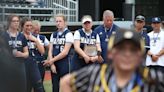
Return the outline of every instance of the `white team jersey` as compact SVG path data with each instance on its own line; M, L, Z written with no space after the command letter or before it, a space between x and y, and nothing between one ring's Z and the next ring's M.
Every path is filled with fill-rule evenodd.
M148 34L150 38L150 52L155 55L159 53L160 51L160 50L164 49L164 31L160 31L160 33L154 33L154 31L153 31ZM149 55L147 55L146 62L146 66L153 65L155 65L164 66L164 55L160 56L158 60L155 62L154 63Z

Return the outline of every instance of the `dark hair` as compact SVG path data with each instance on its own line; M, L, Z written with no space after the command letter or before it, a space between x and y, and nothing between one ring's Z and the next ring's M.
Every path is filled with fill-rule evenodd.
M31 21L33 20L27 17L23 17L20 24L21 26L21 32L23 28L23 27L27 21Z
M17 15L11 14L13 15L9 15L7 19L7 25L6 29L8 29L11 24L13 18L16 17L20 20L20 17Z

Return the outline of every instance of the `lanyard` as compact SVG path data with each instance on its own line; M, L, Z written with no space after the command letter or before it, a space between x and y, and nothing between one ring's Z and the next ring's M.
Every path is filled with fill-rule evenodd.
M7 32L9 35L10 39L12 42L12 47L15 48L17 47L17 41L18 31L16 34L15 40L13 40L10 32L8 30Z
M106 35L106 40L107 42L109 37L108 34L107 29L104 27L104 28ZM112 32L113 27L113 23L109 31L110 32Z
M153 37L154 43L156 43L158 39L159 34L159 32L155 38L154 32L153 31Z
M85 34L86 38L86 42L89 42L85 44L87 44L91 43L91 32L88 39L88 37L86 33Z

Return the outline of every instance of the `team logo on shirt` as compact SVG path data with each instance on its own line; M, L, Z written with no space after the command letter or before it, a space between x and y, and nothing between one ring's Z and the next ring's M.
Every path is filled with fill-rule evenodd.
M30 50L31 49L35 49L36 48L36 44L33 42L27 42L27 44Z
M22 41L8 41L9 46L16 45L16 47L21 47L22 45Z
M92 39L88 39L84 37L81 37L80 41L82 42L80 43L91 44L96 44L96 40L94 36L92 37L90 38Z
M61 45L65 44L65 38L57 38L59 39L54 38L53 44L63 44Z

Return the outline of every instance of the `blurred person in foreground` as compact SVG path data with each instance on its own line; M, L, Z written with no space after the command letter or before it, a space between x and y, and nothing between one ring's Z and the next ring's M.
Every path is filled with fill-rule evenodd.
M0 92L26 92L25 86L25 82L27 81L23 80L22 79L26 78L24 77L25 72L21 72L24 71L20 69L24 69L19 66L21 65L19 60L15 59L15 57L13 57L12 50L8 44L8 43L5 38L4 36L6 36L5 33L6 31L1 26L0 31L0 75L1 73L0 78Z
M108 41L112 33L114 33L120 28L115 24L113 23L115 18L114 17L114 13L110 10L105 10L103 14L103 24L95 28L94 32L97 32L100 38L100 43L102 51L101 56L102 54L103 61L104 59L103 63L105 63L107 59L107 49Z
M14 80L17 80L19 84L21 81L21 87L17 89L23 90L21 91L25 91L26 89L26 77L25 66L26 58L29 56L27 44L27 41L25 37L20 31L19 26L20 28L20 20L19 16L15 15L10 15L7 20L7 27L6 31L4 31L3 35L2 35L4 39L3 39L7 44L9 46L8 50L12 52L12 58L10 58L15 60L11 63L11 65L13 64L14 66L14 63L18 65L16 66L20 68L19 69L20 74L18 74L17 78ZM10 71L12 71L11 69ZM12 79L12 76L11 77Z
M93 65L85 67L83 69L74 72L65 76L61 79L61 86L62 92L163 92L164 84L163 86L164 80L164 76L162 72L160 71L156 71L152 69L150 70L146 67L141 67L141 64L144 53L144 42L140 34L134 31L131 30L127 31L129 30L120 29L120 30L115 33L117 34L113 34L109 40L108 49L109 52L111 52L107 54L111 56L113 60L111 65L107 63L108 64L97 65Z
M159 69L163 71L164 71L164 31L163 31L160 29L161 25L161 19L159 17L155 17L153 18L152 19L152 23L153 31L148 34L150 38L150 51L149 49L148 54L146 60L146 66L151 67L149 68L154 68Z

